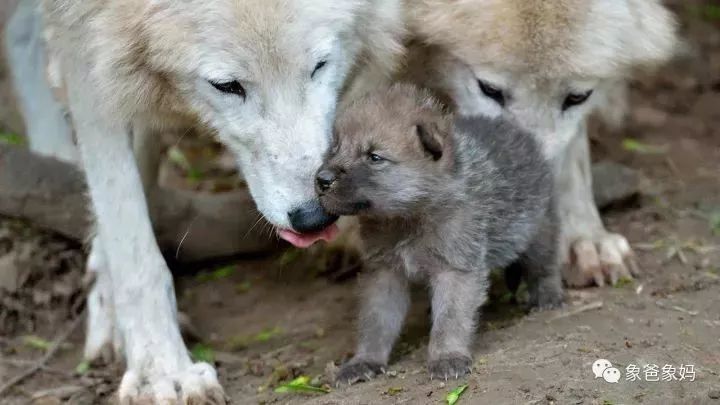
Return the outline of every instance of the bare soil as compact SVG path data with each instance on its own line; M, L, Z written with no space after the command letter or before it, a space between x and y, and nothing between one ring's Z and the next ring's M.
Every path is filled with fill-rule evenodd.
M644 176L641 196L605 212L607 227L628 236L635 248L644 277L612 288L568 290L569 304L565 310L526 314L497 288L494 299L484 308L476 343L474 373L460 381L430 381L424 365L428 330L428 305L424 289L417 290L415 304L387 375L368 383L331 389L329 394L277 394L273 389L297 376L308 375L322 385L330 382L335 367L350 356L354 347L354 322L357 302L353 281L324 274L292 251L268 258L240 262L223 269L175 275L179 305L193 323L196 336L189 344L196 356L214 359L227 394L235 404L443 404L447 393L462 384L469 384L458 404L720 404L720 21L712 2L673 1L674 8L682 17L690 48L687 56L658 74L632 83L632 111L628 127L618 132L597 128L592 135L595 158L608 158L638 170ZM79 245L5 218L0 221L0 258L25 269L16 292L0 292L0 385L42 356L45 344L55 338L82 310L83 266L84 253ZM45 368L13 389L1 404L90 404L110 402L122 368L93 366L86 370L75 370L81 361L83 330L77 330ZM694 365L695 381L626 382L627 365ZM607 359L624 373L617 385L594 378L590 365L599 358Z

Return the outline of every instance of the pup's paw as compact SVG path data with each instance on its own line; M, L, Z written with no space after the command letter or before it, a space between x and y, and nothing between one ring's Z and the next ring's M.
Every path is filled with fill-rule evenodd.
M340 368L335 380L336 386L343 384L351 385L360 382L369 381L378 375L385 373L385 366L379 363L363 361L362 360L356 361L352 360Z
M559 298L555 297L543 297L535 302L529 302L529 312L537 312L558 309L565 307L564 297L560 296Z
M118 393L120 405L132 405L151 404L174 405L178 404L189 405L225 405L227 401L224 393L218 382L215 370L208 363L198 363L192 365L184 371L173 374L149 375L142 376L138 373L132 370L126 372L123 378Z
M565 304L565 297L561 282L559 277L555 278L548 278L539 282L537 285L529 287L529 300L528 304L530 312L541 311L556 309L563 307Z
M618 234L604 232L593 238L581 238L569 246L569 261L564 265L563 277L568 285L572 287L585 287L595 284L601 287L608 282L614 286L622 278L631 279L641 273L636 263L634 254L626 238Z
M428 367L431 380L436 378L445 380L446 381L451 378L458 379L472 372L472 359L467 356L458 355L456 356L452 356L444 357L430 361Z

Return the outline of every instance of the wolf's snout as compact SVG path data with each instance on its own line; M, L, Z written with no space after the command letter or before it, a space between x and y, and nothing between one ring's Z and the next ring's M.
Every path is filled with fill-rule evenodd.
M307 202L298 208L288 213L290 222L294 230L300 233L306 233L308 234L322 231L334 223L339 218L326 212L317 200L314 200Z
M334 171L327 169L323 169L318 172L316 178L316 183L318 188L320 192L328 190L335 181L337 177L336 173Z

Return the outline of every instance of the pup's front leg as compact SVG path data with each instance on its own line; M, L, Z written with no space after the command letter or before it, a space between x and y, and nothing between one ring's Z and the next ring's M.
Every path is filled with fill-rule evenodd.
M557 255L558 237L558 220L552 208L544 218L538 233L527 249L521 256L518 262L512 266L520 266L525 273L528 287L530 308L534 310L546 310L561 307L565 301L560 268Z
M607 280L614 285L621 277L630 278L638 273L632 249L624 236L609 232L605 229L593 197L589 147L586 130L584 125L570 143L565 151L558 159L556 170L556 188L557 210L561 222L559 259L563 267L563 278L570 287L581 287L596 284L602 287Z
M433 322L429 350L429 359L428 366L431 379L436 378L444 379L461 377L471 372L472 364L472 357L470 349L476 327L476 321L478 309L486 300L487 294L487 272L475 271L461 271L449 269L433 275L431 280L432 296L432 316Z
M368 381L378 374L383 373L388 361L390 353L403 325L409 304L409 290L408 281L402 270L396 268L375 271L365 276L360 280L362 292L359 322L359 340L355 356L341 368L336 378L336 383L346 383L351 384L361 381Z
M141 179L130 144L128 125L115 117L108 111L98 111L97 106L102 99L96 92L84 66L80 61L68 77L70 107L77 129L77 135L93 208L97 218L98 237L104 252L114 305L115 325L121 339L127 365L119 390L120 402L124 404L139 403L226 403L214 369L206 363L193 364L180 335L172 278L154 237Z

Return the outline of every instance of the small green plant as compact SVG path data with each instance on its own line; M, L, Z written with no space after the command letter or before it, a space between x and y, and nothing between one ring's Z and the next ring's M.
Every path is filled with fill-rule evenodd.
M315 393L326 394L332 392L329 388L325 386L320 386L312 385L310 377L306 376L299 376L290 382L286 384L280 386L275 389L275 393L289 393L293 392L304 393Z
M663 154L667 152L667 147L647 144L633 138L625 138L622 143L622 147L627 151L646 155Z
M716 236L720 236L720 210L719 210L710 214L710 216L709 220L711 232Z
M209 272L205 272L198 275L197 278L198 281L203 282L213 281L225 279L231 276L236 270L236 266L228 266Z
M215 359L214 350L210 347L203 344L199 343L192 347L191 351L191 355L194 361L198 361L213 364Z
M16 145L20 145L24 144L24 138L19 135L10 133L4 133L0 132L0 144Z
M465 391L468 387L468 384L465 384L458 387L447 394L446 399L447 405L455 405L459 400L461 396Z
M621 278L617 280L616 285L615 283L614 288L619 288L617 289L624 288L630 286L632 286L634 282L633 279L626 277L621 277Z
M76 366L75 371L77 374L82 375L86 374L86 373L90 370L91 366L89 361L86 360L81 362Z
M23 338L23 342L26 346L43 351L47 351L51 346L51 342L49 341L34 335L30 335Z

